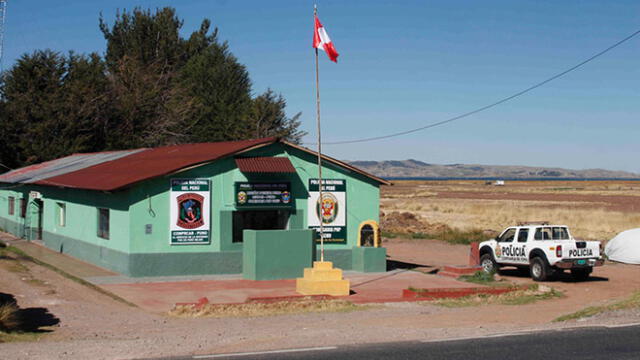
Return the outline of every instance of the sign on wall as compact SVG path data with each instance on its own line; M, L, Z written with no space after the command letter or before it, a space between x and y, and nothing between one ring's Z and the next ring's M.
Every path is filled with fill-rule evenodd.
M323 238L326 243L346 243L346 180L342 179L323 179L323 196L320 200L319 193L319 183L318 179L309 179L308 220L308 227L316 230L319 234L320 228L320 221L323 221ZM318 236L317 241L320 241Z
M171 179L170 206L170 238L171 244L206 244L210 243L210 187L208 179Z
M277 207L279 206L288 207L292 205L292 200L289 182L273 183L238 182L237 182L235 183L236 191L236 207L262 206Z

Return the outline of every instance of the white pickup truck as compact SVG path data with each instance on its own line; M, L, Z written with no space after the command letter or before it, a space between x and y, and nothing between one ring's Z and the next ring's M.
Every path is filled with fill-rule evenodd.
M604 262L600 254L600 242L575 240L571 235L567 226L561 225L551 225L545 221L537 223L521 223L516 226L507 228L497 238L479 243L480 263L485 272L496 272L501 266L514 266L524 270L528 268L531 276L535 281L545 281L557 271L570 270L574 278L581 281L589 277L594 266L601 266Z

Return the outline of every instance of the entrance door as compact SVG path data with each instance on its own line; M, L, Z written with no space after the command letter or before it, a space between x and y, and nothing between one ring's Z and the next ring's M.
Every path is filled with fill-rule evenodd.
M289 211L285 210L243 210L233 212L233 242L243 242L242 231L246 229L251 230L283 230L288 228Z
M43 216L43 210L44 204L41 199L33 199L34 209L32 210L33 218L31 222L31 240L42 240L42 236L43 228L42 230Z

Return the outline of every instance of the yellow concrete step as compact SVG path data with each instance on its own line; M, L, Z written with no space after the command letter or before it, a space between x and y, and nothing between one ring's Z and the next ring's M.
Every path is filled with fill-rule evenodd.
M304 268L304 279L311 279L321 281L338 280L342 280L342 269L324 269L308 268Z
M325 281L311 280L303 278L298 278L296 281L296 291L303 295L320 295L343 296L349 295L350 291L350 285L349 280L331 280Z
M332 262L328 261L314 261L313 264L313 268L315 269L319 269L328 270L333 269L333 266Z
M296 291L301 294L306 295L320 295L343 296L348 296L350 292L350 281L342 279L342 270L338 268L333 268L332 262L323 262L317 261L313 263L313 268L304 268L304 277L296 279Z

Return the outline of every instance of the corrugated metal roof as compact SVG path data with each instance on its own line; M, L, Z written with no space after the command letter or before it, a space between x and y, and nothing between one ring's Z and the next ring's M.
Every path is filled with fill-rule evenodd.
M228 156L277 142L277 138L266 138L262 139L211 143L187 144L168 146L143 150L115 160L102 163L75 171L48 178L35 183L45 185L56 185L74 188L109 191L116 190L144 180L172 173L190 167L213 161Z
M236 158L235 161L240 171L247 173L295 173L296 171L288 158L284 157L250 157L248 158Z
M147 149L136 149L134 150L129 150L79 154L75 154L65 157L17 169L4 174L0 175L0 181L14 183L33 183L43 181L48 178L79 170L105 162L115 160Z
M11 183L32 183L43 185L106 191L117 190L148 179L174 173L217 160L229 156L238 154L278 142L315 155L315 151L275 138L265 138L261 139L211 143L185 144L149 149L144 148L140 149L84 154L75 154L62 158L22 168L0 175L0 182ZM236 162L241 171L262 173L287 172L295 172L295 169L287 157L237 158ZM323 155L324 160L360 174L382 184L391 183L336 159Z

